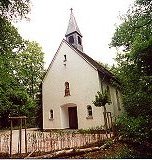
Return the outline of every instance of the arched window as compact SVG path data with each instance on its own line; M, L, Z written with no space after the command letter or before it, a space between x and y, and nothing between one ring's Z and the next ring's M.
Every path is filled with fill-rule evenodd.
M65 96L70 96L70 94L69 83L67 82L65 82Z
M81 45L82 44L81 39L78 35L78 44Z
M53 119L54 118L53 111L51 108L49 115L49 119Z
M74 43L74 39L73 36L70 36L68 39L70 44L71 42L73 44Z
M90 116L91 118L92 114L92 108L89 104L87 107L88 117Z
M67 61L67 57L68 56L64 55L64 62Z

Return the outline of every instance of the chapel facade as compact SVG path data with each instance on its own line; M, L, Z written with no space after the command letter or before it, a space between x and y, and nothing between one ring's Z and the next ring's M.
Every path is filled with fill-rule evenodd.
M76 22L73 12L71 11L70 18L67 30L65 37L62 41L48 68L47 72L43 80L42 85L42 91L43 113L43 129L83 129L95 127L99 126L104 125L103 107L97 107L93 105L92 101L95 100L95 96L97 93L97 91L101 91L107 89L112 103L106 105L107 111L111 113L112 117L116 117L121 114L123 110L122 106L121 97L121 92L112 82L119 83L112 73L110 72L86 54L83 51L82 35Z

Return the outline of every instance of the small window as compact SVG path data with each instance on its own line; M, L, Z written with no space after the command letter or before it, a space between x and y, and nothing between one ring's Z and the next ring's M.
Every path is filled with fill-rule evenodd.
M81 45L82 44L81 39L78 35L78 44Z
M67 39L69 39L69 43L73 43L72 44L74 43L74 39L73 36L71 36Z
M51 108L49 115L49 119L53 119L54 118L53 111Z
M70 94L69 83L67 82L65 82L65 96L70 96Z
M89 104L87 107L88 117L92 117L92 108Z
M67 58L65 54L64 56L64 62L68 61L67 60Z
M116 88L116 93L117 105L119 112L121 110L120 105L120 99L119 94L117 89Z

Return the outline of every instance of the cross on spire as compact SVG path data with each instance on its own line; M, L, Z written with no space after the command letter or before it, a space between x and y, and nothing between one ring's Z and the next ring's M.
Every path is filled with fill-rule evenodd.
M71 14L73 10L73 9L74 8L69 9L71 10Z

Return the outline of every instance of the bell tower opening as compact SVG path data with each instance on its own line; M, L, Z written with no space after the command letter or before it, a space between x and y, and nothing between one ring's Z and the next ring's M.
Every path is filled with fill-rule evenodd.
M69 43L73 44L74 43L74 39L73 36L70 36L68 39Z
M78 44L81 45L82 45L81 39L78 35Z

